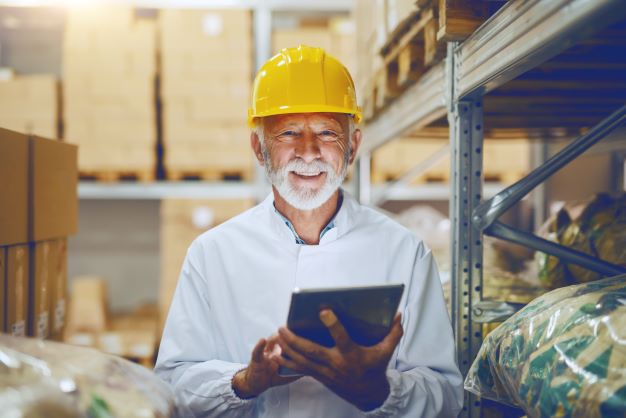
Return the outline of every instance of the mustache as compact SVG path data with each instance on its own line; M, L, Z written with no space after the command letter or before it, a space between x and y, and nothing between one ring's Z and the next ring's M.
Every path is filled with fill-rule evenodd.
M328 163L321 160L315 160L308 163L299 158L297 158L288 162L282 169L288 172L293 171L301 173L310 174L321 172L329 172L333 170L332 166Z

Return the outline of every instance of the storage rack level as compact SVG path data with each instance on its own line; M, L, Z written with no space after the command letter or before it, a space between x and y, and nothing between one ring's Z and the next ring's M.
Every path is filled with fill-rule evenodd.
M626 10L620 0L561 0L549 2L538 0L511 0L461 44L449 42L444 70L433 68L429 77L437 82L427 87L418 82L364 129L366 135L374 135L373 144L365 148L359 164L359 196L363 203L371 198L369 179L369 157L373 149L415 127L426 126L441 109L424 91L438 91L446 97L445 109L448 118L452 159L450 217L452 224L452 314L459 368L466 374L482 343L482 309L483 233L548 253L607 275L619 274L623 269L507 226L496 220L502 213L559 169L580 155L626 120L626 81L623 75L626 70ZM487 201L483 201L483 139L485 128L523 128L546 140L555 127L573 137L591 128L527 176ZM482 400L466 394L462 417L481 417Z

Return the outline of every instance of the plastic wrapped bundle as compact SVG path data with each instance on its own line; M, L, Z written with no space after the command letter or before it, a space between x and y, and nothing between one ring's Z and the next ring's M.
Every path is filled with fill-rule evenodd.
M170 388L147 369L117 357L101 353L95 350L39 340L12 337L0 333L0 403L3 416L31 418L81 417L98 418L160 418L180 416L175 407L174 396Z
M569 209L572 213L580 209L580 214L575 217L565 209L561 209L554 218L549 221L539 234L547 239L615 264L626 265L626 195L614 198L606 194L598 194L595 198L580 208ZM567 264L562 262L557 258L537 251L536 255L539 265L539 277L545 287L550 288L555 288L576 283L582 283L600 279L599 274L574 264Z
M531 417L571 417L590 418L626 416L626 274L600 281L558 289L535 300L488 335L465 380L465 388L479 396L519 406Z

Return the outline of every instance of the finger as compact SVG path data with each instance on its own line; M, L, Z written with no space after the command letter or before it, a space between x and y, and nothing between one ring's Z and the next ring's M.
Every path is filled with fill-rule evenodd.
M288 357L282 356L277 359L277 363L294 370L315 377L324 376L329 377L333 374L332 369L325 364L319 363L314 359L310 358L296 350L292 346L281 339L280 344L284 354Z
M310 359L314 360L318 363L329 364L331 360L330 350L305 338L300 337L296 335L288 329L282 326L279 330L280 345L284 352L286 344L288 346L293 350Z
M404 333L401 323L401 314L398 312L394 318L390 332L387 335L381 342L380 345L383 350L387 352L392 352L400 341Z
M339 350L343 352L347 352L354 348L355 344L349 336L345 329L332 310L328 309L323 309L319 314L320 319L328 329Z
M327 378L331 376L333 372L329 367L315 362L303 356L299 353L288 348L284 348L283 350L288 357L282 356L278 357L276 361L279 365L285 367L294 371L321 381L326 381Z
M255 362L262 362L263 358L263 353L267 342L266 340L262 338L257 343L253 349L252 354L252 361Z
M279 344L278 343L278 334L274 334L268 338L267 343L264 350L264 353L267 357L272 358L281 355L281 351L282 351Z

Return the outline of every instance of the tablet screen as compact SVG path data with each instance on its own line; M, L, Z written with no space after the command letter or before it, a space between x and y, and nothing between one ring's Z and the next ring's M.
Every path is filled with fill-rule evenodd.
M360 345L369 346L377 344L388 334L400 301L404 288L403 284L360 287L334 288L298 290L293 292L287 324L288 328L298 335L327 347L334 347L334 342L328 330L319 318L319 312L327 308L332 309L354 342Z

